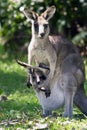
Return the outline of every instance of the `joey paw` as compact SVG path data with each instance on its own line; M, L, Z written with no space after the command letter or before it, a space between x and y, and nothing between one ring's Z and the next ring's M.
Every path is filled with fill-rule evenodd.
M33 85L29 82L26 83L28 84L26 84L28 88L31 88L29 87Z
M45 92L46 98L50 96L51 92L50 90L45 90Z

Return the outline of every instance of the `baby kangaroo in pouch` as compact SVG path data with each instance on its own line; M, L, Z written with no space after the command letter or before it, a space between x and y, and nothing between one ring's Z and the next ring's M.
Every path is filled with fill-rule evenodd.
M46 77L45 72L47 69L49 74L49 70L50 71L48 67L41 65L41 67L36 67L30 66L30 65L25 63L18 60L17 59L17 63L27 69L29 76L27 81L27 85L28 83L30 88L30 85L33 86L36 91L39 92L41 91L45 93L46 97L49 97L50 96L50 92L49 88L48 90L44 88L39 88L38 85L44 82L45 79L46 81L47 75Z
M49 66L50 70L50 72L48 76L44 82L42 84L38 85L39 88L44 87L46 88L44 89L50 89L49 86L49 84L52 79L54 75L56 66L57 58L56 52L55 49L49 39L49 34L50 30L48 20L49 22L49 20L54 14L56 9L55 6L52 6L49 8L43 13L39 16L38 14L32 11L27 8L20 7L22 8L20 10L24 13L27 18L32 24L32 36L31 41L28 48L28 61L29 65L32 65L34 62L38 67L40 63L44 63L45 65Z

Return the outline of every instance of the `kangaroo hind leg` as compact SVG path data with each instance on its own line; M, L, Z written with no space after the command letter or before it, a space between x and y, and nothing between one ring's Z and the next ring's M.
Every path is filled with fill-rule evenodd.
M68 117L71 118L73 114L73 100L76 92L77 86L75 78L74 79L73 75L69 75L68 78L68 79L65 84L64 90L65 102L64 115L64 117Z

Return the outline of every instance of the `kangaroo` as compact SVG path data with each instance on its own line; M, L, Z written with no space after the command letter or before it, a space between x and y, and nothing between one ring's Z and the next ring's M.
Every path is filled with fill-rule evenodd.
M41 105L43 109L43 116L48 116L52 114L52 110L54 110L60 108L65 104L65 99L64 101L65 97L64 92L65 90L63 88L63 84L62 80L61 80L57 78L57 76L56 74L50 85L51 94L48 93L50 92L46 90L43 88L39 88L37 83L42 84L42 81L43 83L45 79L46 81L47 76L44 71L44 70L45 69L47 69L50 71L50 69L46 66L39 65L41 66L39 67L28 66L30 65L20 61L17 61L18 63L19 64L24 67L28 69L28 72L31 77L30 79L31 79L31 83L34 88L35 91ZM83 84L81 85L80 85L78 89L77 89L73 100L74 100L75 105L86 115L87 115L87 98L85 94L84 88ZM77 80L79 79L78 72L77 74L78 70L76 73L77 73L76 77L78 78ZM68 93L72 94L71 89ZM70 97L67 97L66 100L70 100L68 98ZM49 98L46 98L46 96L49 96ZM66 106L64 107L70 107L68 106L64 105ZM43 70L40 68L44 68ZM73 79L70 81L74 81ZM72 104L67 104L70 105ZM60 78L62 79L62 77ZM30 82L30 80L28 81ZM68 87L70 87L69 85ZM67 89L66 87L65 89ZM69 117L71 117L70 115Z
M30 66L30 65L25 63L18 60L17 59L17 63L22 66L26 68L27 68L29 76L28 79L27 83L28 87L31 85L32 85L37 92L41 91L45 92L46 97L49 97L50 96L50 92L49 88L48 90L44 88L39 88L38 85L44 82L44 79L45 81L47 77L45 73L45 70L48 70L48 74L50 70L47 66L41 64L41 65L38 66L40 67L36 67Z
M54 6L51 6L43 13L39 17L36 13L26 9L23 10L24 13L29 20L32 21L32 39L31 41L28 49L29 51L28 55L29 65L33 64L32 63L33 58L35 59L36 65L42 64L43 63L50 68L50 72L49 74L45 73L47 76L46 80L45 80L36 87L40 88L45 87L47 90L48 86L49 86L51 93L49 97L47 99L44 93L42 91L38 92L40 93L36 92L41 105L43 109L43 114L47 116L51 114L52 112L52 110L57 109L64 105L64 117L72 117L73 113L73 100L77 106L81 109L81 111L87 115L87 98L85 95L84 89L85 73L84 65L80 55L77 48L76 47L72 42L63 37L59 35L55 35L50 36L49 33L49 28L48 21L53 15L55 11L56 10ZM46 62L46 58L50 59L49 62ZM44 22L46 24L47 21L47 25L44 26ZM44 32L45 31L44 35L42 32ZM43 34L41 37L41 33Z
M43 63L50 67L50 72L47 78L40 86L38 84L38 88L39 86L40 88L44 86L45 88L50 86L49 85L49 84L53 77L55 72L56 63L57 61L57 57L55 49L51 43L51 41L49 39L49 34L50 30L48 20L52 17L55 12L56 9L55 6L52 6L49 8L43 13L39 16L38 14L32 11L27 8L20 7L22 8L20 9L31 23L32 23L32 38L28 48L28 61L29 65L32 65L35 61L35 63L37 66L41 63Z

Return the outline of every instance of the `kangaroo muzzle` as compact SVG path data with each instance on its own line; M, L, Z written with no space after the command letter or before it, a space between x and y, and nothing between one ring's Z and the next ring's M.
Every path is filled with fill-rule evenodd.
M44 30L44 26L43 25L39 25L39 29L38 36L39 37L43 38L45 34Z

